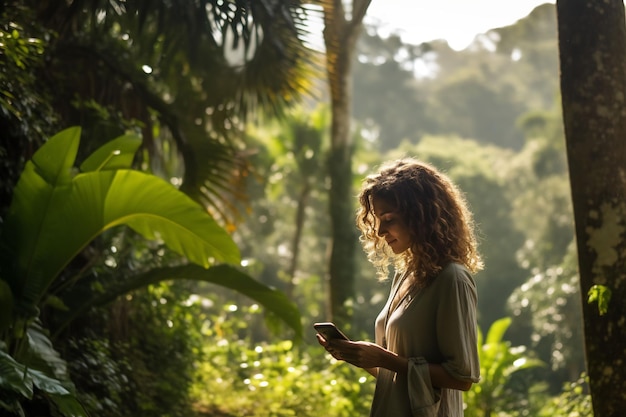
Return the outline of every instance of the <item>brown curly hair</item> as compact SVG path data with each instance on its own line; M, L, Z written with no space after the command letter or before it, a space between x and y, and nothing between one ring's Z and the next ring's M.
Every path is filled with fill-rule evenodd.
M449 263L454 262L464 265L471 273L482 269L482 260L477 248L472 215L462 194L448 177L429 164L410 158L405 158L383 164L378 173L365 177L359 196L360 207L357 213L357 225L361 232L361 241L370 261L376 266L380 279L388 278L390 264L400 271L412 271L418 285L426 285ZM381 199L394 207L396 212L403 220L410 233L411 247L398 256L394 256L386 244L385 239L377 235L378 223L373 207L373 199Z

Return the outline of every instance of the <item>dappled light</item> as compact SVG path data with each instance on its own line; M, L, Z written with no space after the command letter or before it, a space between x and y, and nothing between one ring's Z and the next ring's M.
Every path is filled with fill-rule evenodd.
M612 137L626 134L621 102L622 65L609 60L626 54L623 24L606 25L621 34L600 45L590 46L597 31L559 40L564 19L596 19L597 29L623 11L622 0L599 2L589 13L576 14L572 2L464 2L449 3L366 0L308 3L299 1L159 1L85 0L40 2L9 0L0 11L0 172L0 416L184 417L369 416L381 374L353 358L340 357L317 337L312 323L333 321L353 341L375 344L375 321L387 303L394 274L405 265L401 253L419 253L416 270L425 270L430 254L410 246L417 238L402 228L400 256L378 271L356 224L358 187L385 162L410 157L433 165L457 185L474 219L483 269L472 274L477 294L475 321L480 378L448 374L464 410L461 417L594 417L619 416L623 370L625 229L623 142ZM397 239L381 240L382 251L393 252ZM374 231L383 236L383 220L373 215ZM590 78L576 85L575 66ZM430 365L439 365L450 352L438 352ZM389 348L386 334L379 348L410 361ZM397 382L408 378L385 362ZM440 331L434 340L450 338L453 331ZM574 47L589 48L581 60ZM438 220L449 213L437 206ZM406 304L421 295L407 293ZM452 308L438 304L440 315Z

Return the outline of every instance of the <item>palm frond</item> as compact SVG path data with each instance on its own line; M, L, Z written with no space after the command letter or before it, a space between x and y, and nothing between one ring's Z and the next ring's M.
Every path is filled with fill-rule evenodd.
M169 132L184 160L184 189L197 201L207 204L217 201L224 211L235 207L230 201L242 196L238 169L248 169L238 150L241 128L248 116L259 110L277 115L311 89L311 81L321 66L316 66L317 55L306 46L308 10L300 0L197 0L142 1L100 0L48 0L34 3L47 26L59 33L45 77L58 91L56 104L69 124L83 124L92 118L76 105L93 101L106 109L110 117L137 121L143 128L144 146L149 150L154 149L152 132L156 123ZM229 180L216 176L216 172L232 174ZM103 140L111 136L113 132L103 131Z

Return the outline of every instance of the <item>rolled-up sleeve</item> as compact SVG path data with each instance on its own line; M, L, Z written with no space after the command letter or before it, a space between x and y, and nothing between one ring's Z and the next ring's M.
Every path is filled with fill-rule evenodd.
M458 380L475 383L480 381L480 367L478 354L476 314L477 300L477 293L475 284L469 273L461 268L454 268L454 274L447 279L447 283L440 288L440 301L437 312L437 334L438 344L444 359L441 365L451 376Z
M441 390L432 386L430 377L429 364L422 356L417 358L409 358L407 379L410 404L413 417L437 417L440 403Z

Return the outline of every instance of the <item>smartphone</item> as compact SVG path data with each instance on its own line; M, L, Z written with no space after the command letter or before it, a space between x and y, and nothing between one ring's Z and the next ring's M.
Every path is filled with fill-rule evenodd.
M349 340L349 338L342 332L331 322L323 322L319 323L314 323L313 327L318 333L324 337L327 341L333 339L340 339Z

